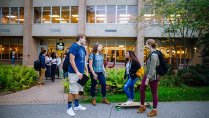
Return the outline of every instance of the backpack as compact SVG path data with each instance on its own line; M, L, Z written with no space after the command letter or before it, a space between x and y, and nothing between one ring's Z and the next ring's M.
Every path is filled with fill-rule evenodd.
M67 53L67 57L66 55L64 62L63 63L63 69L66 73L68 71L69 61L69 53Z
M158 75L163 76L167 74L168 70L167 64L165 60L161 51L155 50L157 51L152 52L156 54L157 54L159 59L160 65L156 67L157 74L160 74ZM151 61L151 58L150 59Z
M35 61L34 62L34 68L36 71L40 71L41 69L41 63L39 59Z

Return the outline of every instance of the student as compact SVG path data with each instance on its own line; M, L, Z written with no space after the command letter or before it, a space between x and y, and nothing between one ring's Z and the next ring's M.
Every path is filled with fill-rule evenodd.
M86 64L86 52L84 46L86 43L86 39L85 35L81 34L78 34L76 38L76 40L77 42L73 44L72 45L69 49L69 55L66 56L70 56L69 61L70 61L68 69L69 83L69 88L68 101L68 105L67 114L71 116L75 116L75 115L74 110L80 110L86 110L86 108L79 104L79 91L83 91L83 87L76 82L80 79L82 79L84 72L84 68L88 74L88 70ZM72 106L72 102L74 100L74 109L73 111Z
M52 52L51 57L52 58L51 63L51 81L54 82L55 82L55 76L57 69L57 65L58 61L57 63L56 53L54 52Z
M62 71L60 67L61 62L61 58L59 57L58 53L56 53L57 65L56 71L57 77L58 79L62 78L62 72L61 74Z
M107 100L106 95L106 80L104 75L104 71L106 73L104 66L104 61L103 63L104 58L102 52L101 53L103 46L101 44L97 43L96 43L93 48L91 53L89 57L89 66L91 73L90 72L91 80L91 91L92 101L92 105L96 106L95 92L96 84L97 86L97 81L98 79L101 86L101 91L103 99L102 98L102 103L106 104L110 104L111 103Z
M145 91L146 87L148 84L149 82L151 90L153 99L153 110L146 115L149 117L157 116L157 112L158 96L158 92L157 94L158 87L158 83L159 77L157 75L156 70L156 66L160 65L158 55L152 52L156 51L156 44L155 40L151 39L148 39L145 46L150 50L150 54L147 60L146 64L146 70L145 75L142 80L140 89L141 103L138 113L142 113L146 111L146 106L144 105L145 99Z
M51 58L48 52L45 57L46 65L46 75L45 73L46 78L52 79L51 78Z
M41 68L40 72L39 70L39 76L38 83L39 85L43 85L46 83L44 82L45 70L46 66L45 59L46 50L42 50L40 54L39 53L39 57Z
M13 65L14 65L15 59L15 49L14 49L11 54L12 64Z
M63 67L63 65L65 61L69 61L70 60L65 60L67 55L67 53L64 53L61 65L62 65L62 67L61 67L63 70L63 75L64 79L68 77L68 70L64 68Z
M128 99L127 102L123 103L126 105L132 104L134 101L134 84L137 82L138 78L135 73L137 72L137 71L141 66L141 65L139 61L135 55L133 51L127 51L125 56L127 60L126 65L125 78L129 78L128 79L124 87L124 90Z

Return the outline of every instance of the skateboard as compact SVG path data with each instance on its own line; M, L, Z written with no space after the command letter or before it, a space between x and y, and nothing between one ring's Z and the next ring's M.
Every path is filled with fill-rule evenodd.
M141 105L140 102L134 102L131 104L127 105L123 103L118 103L114 106L116 106L116 109L125 108L130 108L139 107ZM145 104L148 108L152 106L151 103L147 102Z

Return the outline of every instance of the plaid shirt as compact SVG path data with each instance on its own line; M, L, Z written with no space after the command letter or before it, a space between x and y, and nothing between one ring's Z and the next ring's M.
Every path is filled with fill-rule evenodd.
M102 54L90 54L89 59L89 60L93 60L93 64L92 67L93 65L93 70L96 72L103 72L104 71L103 68L103 63L104 65L103 60L104 58Z

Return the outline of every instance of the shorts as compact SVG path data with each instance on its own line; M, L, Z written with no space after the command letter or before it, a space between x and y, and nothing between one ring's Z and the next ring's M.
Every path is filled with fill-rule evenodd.
M75 73L68 73L69 83L69 93L74 94L79 94L79 91L83 91L83 86L82 86L76 82L80 79L79 78L78 75Z

